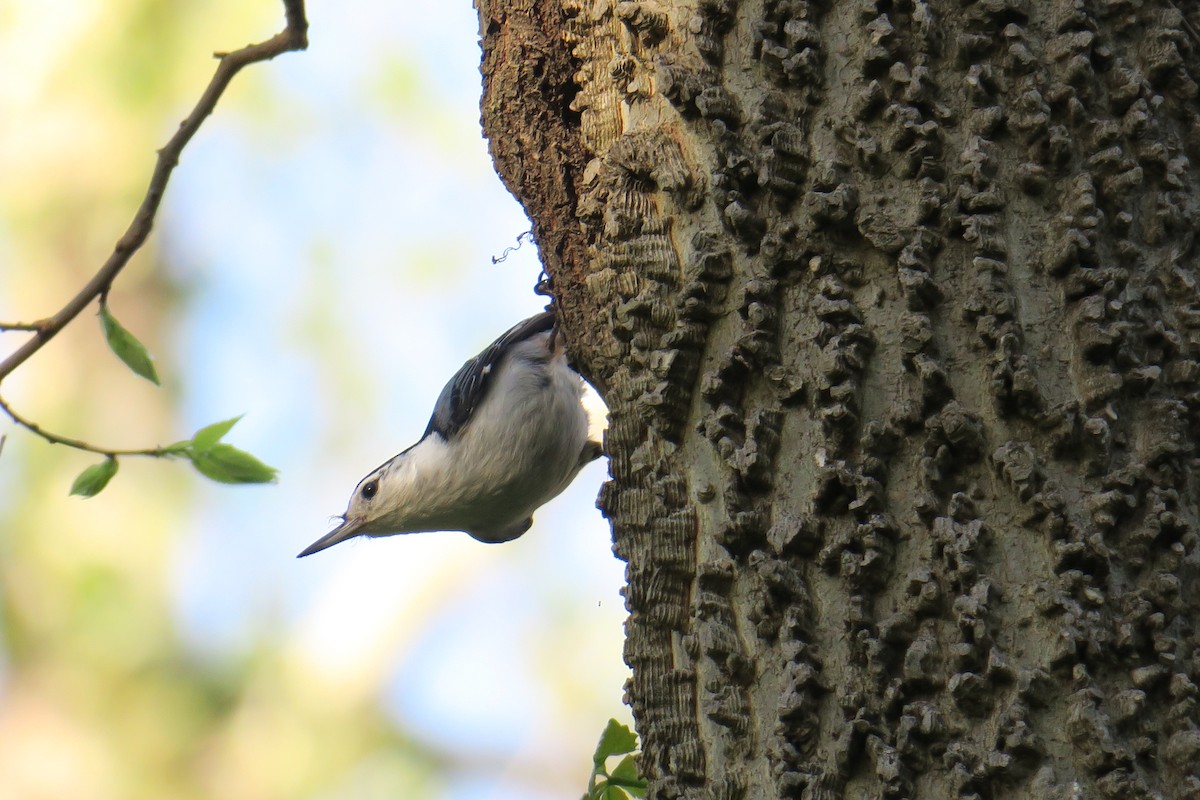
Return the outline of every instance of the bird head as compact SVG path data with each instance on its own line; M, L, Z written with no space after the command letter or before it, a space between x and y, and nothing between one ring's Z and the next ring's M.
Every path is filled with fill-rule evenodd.
M430 498L447 494L439 481L444 477L445 447L438 435L428 436L371 472L358 483L337 526L300 553L298 557L310 555L357 536L384 536L445 528L429 525Z
M304 557L328 548L341 542L359 535L369 534L375 531L381 515L381 503L375 502L387 477L387 465L364 477L357 486L350 500L346 511L341 517L341 522L332 530L301 552L298 557Z

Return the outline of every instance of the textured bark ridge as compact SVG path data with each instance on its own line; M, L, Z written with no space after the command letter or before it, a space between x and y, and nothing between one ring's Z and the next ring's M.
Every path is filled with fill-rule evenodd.
M559 1L534 12L521 3L486 3L485 117L502 175L533 215L554 288L575 327L577 360L607 393L612 478L600 497L628 571L626 656L634 671L628 690L643 743L653 798L1200 798L1200 485L1195 473L1200 422L1200 91L1200 9L1195 3L1118 0ZM514 21L496 6L543 15L544 96L570 99L555 128L538 131L538 102L487 70ZM565 152L569 179L557 186L529 178ZM511 134L536 142L520 159L506 158L498 141Z

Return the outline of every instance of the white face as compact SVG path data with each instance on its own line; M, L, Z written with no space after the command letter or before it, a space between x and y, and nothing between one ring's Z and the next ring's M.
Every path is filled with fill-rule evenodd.
M339 525L333 530L315 542L299 555L301 557L315 553L358 535L371 533L371 523L378 519L379 514L377 498L380 493L380 483L385 478L387 470L385 466L370 474L358 484Z
M372 473L360 481L349 501L344 518L343 525L355 524L357 534L368 532L370 522L379 516L378 501L380 493L381 483L385 478L387 469L381 468Z

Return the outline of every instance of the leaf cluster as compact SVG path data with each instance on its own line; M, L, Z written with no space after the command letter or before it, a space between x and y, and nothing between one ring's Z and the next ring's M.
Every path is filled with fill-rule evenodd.
M278 472L251 454L221 441L242 417L238 416L202 427L189 439L161 448L144 451L107 452L104 460L85 469L73 482L70 494L92 498L105 488L118 471L118 455L148 455L165 458L188 459L199 473L215 481L230 484L249 484L273 482ZM131 332L118 322L109 309L107 302L100 302L100 319L105 338L111 350L136 374L158 385L159 378L149 351Z
M581 800L627 800L631 798L642 798L646 797L647 783L637 769L637 734L614 719L610 719L599 741L593 757L593 769L588 784L588 790ZM623 756L612 770L608 770L607 765L609 758Z
M196 432L191 439L178 442L162 449L161 457L188 459L198 472L215 481L228 484L248 484L273 482L277 476L277 470L265 464L253 455L219 440L240 420L239 416L203 427ZM96 496L118 471L118 457L110 454L101 462L85 469L74 482L69 493L86 497Z

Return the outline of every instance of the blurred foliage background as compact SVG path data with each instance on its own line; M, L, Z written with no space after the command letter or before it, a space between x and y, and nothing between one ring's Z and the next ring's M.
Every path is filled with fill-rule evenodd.
M233 488L209 483L184 464L127 459L109 488L90 501L66 496L72 478L97 458L44 443L11 425L0 458L0 797L13 800L179 798L563 798L581 794L598 732L610 715L629 719L621 701L622 566L611 556L607 527L592 506L605 466L595 463L513 544L488 548L454 533L350 543L301 562L292 558L340 512L359 477L419 436L439 389L458 365L511 323L539 309L537 255L528 244L496 267L491 263L529 224L495 177L478 129L477 25L469 3L310 2L310 50L243 71L183 156L150 242L117 281L109 304L156 356L162 389L131 375L105 348L93 308L4 383L3 394L17 409L52 430L112 447L141 447L183 439L204 424L245 412L229 440L282 470L276 486ZM0 0L0 315L4 321L29 321L54 312L100 266L141 200L156 150L190 108L212 72L211 53L266 38L282 26L282 7L271 0ZM0 343L5 353L27 334L5 333Z

